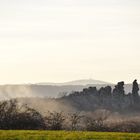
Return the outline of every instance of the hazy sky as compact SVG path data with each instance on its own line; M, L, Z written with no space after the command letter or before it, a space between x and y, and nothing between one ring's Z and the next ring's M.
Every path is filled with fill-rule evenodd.
M46 81L55 82L61 82L78 79L90 78L112 82L123 80L130 82L136 77L140 82L140 0L0 0L0 84L11 83L25 83L48 82Z

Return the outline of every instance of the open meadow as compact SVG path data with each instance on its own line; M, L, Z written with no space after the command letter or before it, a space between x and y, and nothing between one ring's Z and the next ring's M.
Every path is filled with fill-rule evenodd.
M14 130L8 131L3 131L5 130L1 131L0 132L0 140L140 140L140 134L128 133L114 133L108 132L110 133L102 132L79 132L61 131L12 131Z

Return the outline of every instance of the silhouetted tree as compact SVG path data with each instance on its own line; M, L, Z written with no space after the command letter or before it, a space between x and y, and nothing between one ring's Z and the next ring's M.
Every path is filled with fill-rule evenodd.
M106 97L111 96L112 92L111 94L112 90L113 89L109 86L105 86L107 87L101 87L99 90L100 97L101 96Z
M122 81L123 82L118 82L118 83L115 87L113 91L113 94L116 96L121 97L119 96L124 96L125 95L124 86L124 82Z
M132 92L134 103L135 104L136 102L136 105L139 101L139 95L138 90L139 92L139 87L137 81L138 80L134 80L133 85Z
M35 110L25 105L21 105L15 100L8 100L10 101L5 101L0 103L0 129L44 129L45 125L44 120L41 114Z
M59 112L48 112L47 116L45 118L46 128L49 130L62 130L63 129L63 125L66 118L65 117L62 112L58 113Z
M105 121L107 120L111 113L109 111L105 110L98 110L94 112L93 115L93 116L88 117L90 116L85 117L85 120L86 130L91 131L105 131L106 129L105 125Z
M78 124L79 124L82 117L84 117L79 114L81 113L72 113L74 114L69 114L69 118L71 130L76 130L78 128Z
M98 95L98 92L96 87L91 87L83 89L83 94L87 94Z

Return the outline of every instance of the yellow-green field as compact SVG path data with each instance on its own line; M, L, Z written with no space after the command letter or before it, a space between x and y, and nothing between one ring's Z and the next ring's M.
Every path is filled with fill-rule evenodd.
M140 134L126 133L112 133L88 132L81 132L59 131L14 131L10 130L12 131L0 131L0 140L140 140Z

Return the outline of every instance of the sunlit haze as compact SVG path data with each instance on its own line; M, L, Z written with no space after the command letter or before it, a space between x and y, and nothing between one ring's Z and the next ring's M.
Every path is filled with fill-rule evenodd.
M136 77L140 81L140 0L1 0L0 3L0 84L11 84L47 82L62 82L80 79L89 79L89 78L101 80L114 83L123 80L127 83L132 82Z

